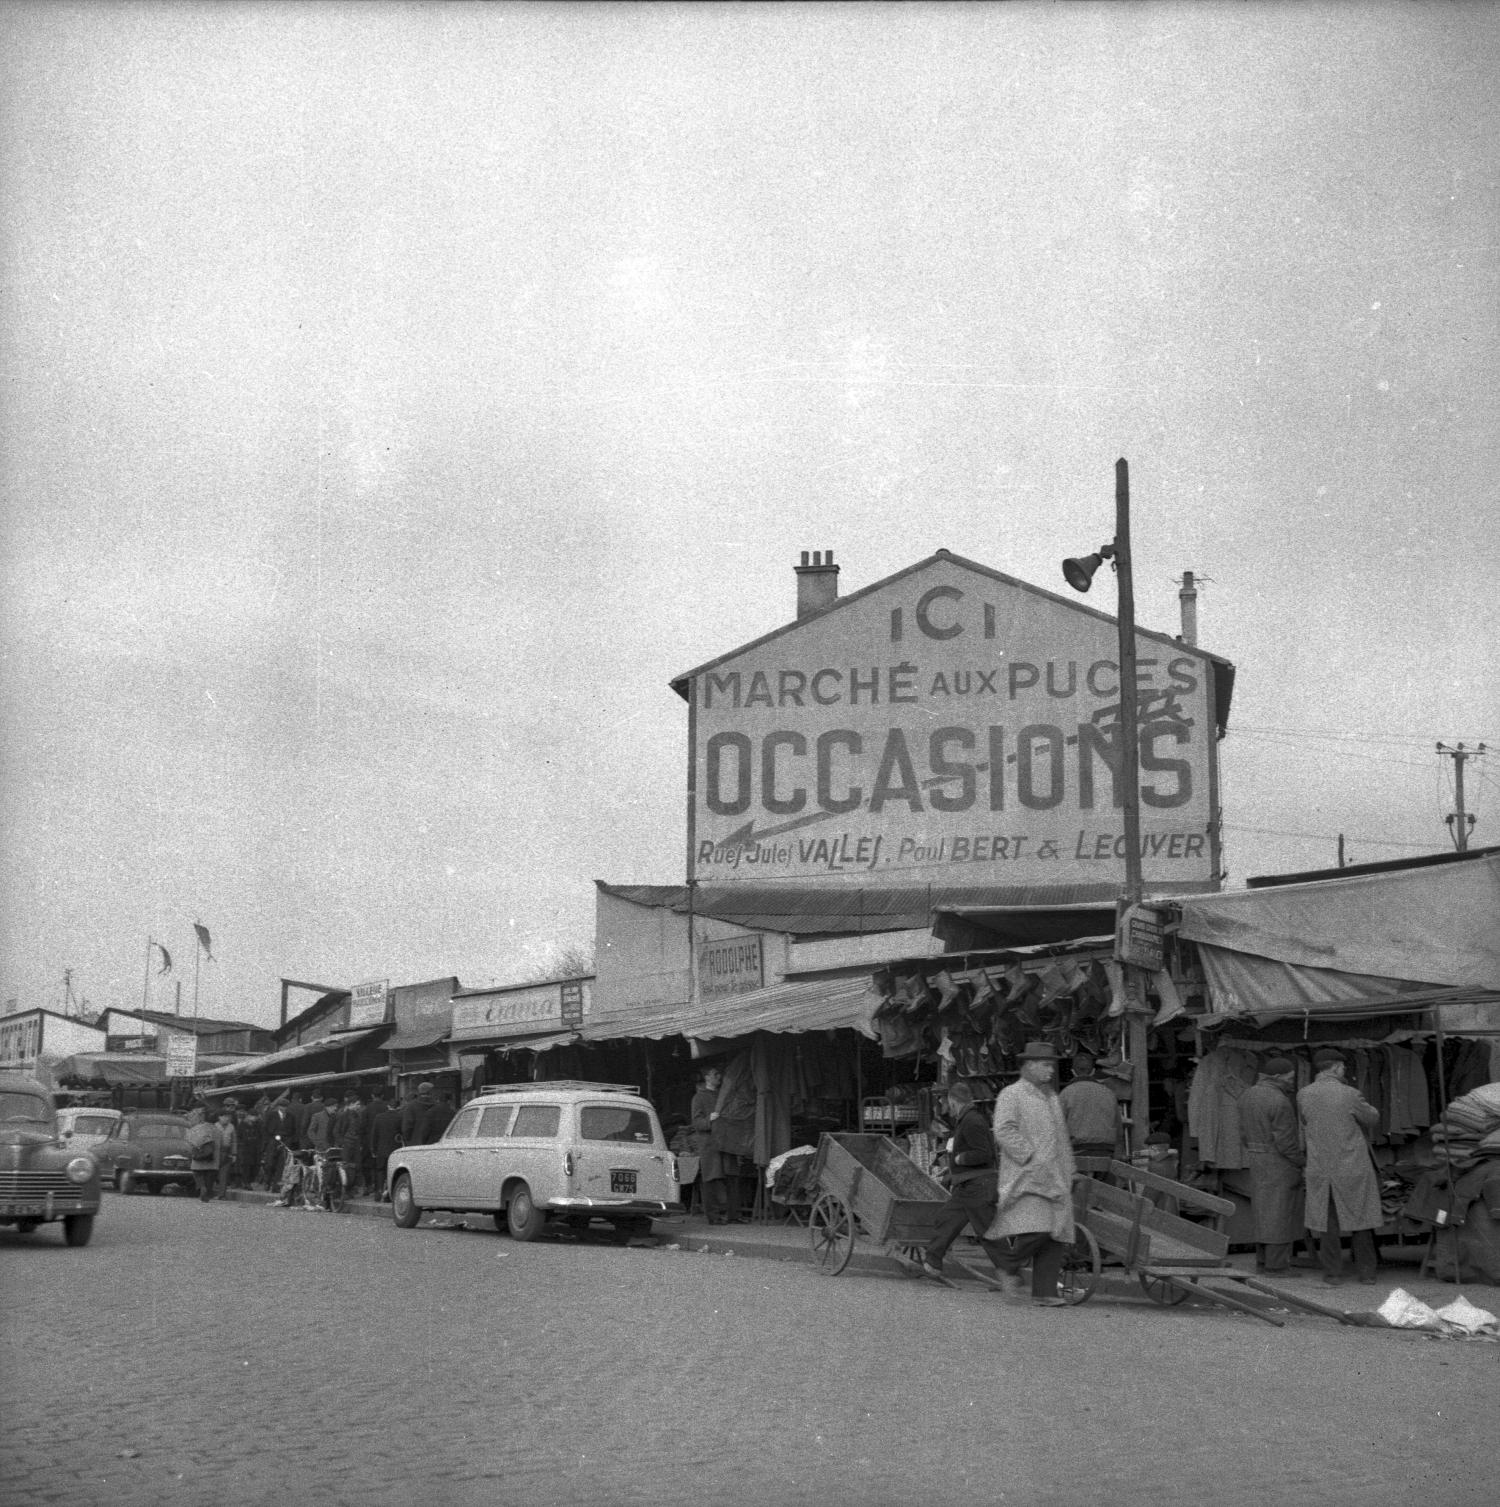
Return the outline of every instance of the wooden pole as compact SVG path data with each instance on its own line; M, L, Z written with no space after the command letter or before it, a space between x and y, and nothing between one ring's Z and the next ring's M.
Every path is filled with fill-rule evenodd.
M1125 853L1125 884L1117 915L1117 926L1124 926L1128 910L1140 902L1143 890L1140 832L1139 767L1139 724L1128 463L1123 457L1116 461L1116 524L1114 544L1118 591L1117 623L1123 763L1123 806ZM1142 969L1121 960L1126 997L1127 1050L1132 1073L1131 1132L1127 1139L1127 1155L1140 1151L1149 1129L1148 1023Z

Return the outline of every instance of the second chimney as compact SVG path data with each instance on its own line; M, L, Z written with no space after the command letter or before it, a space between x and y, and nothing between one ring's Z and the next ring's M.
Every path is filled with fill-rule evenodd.
M794 568L797 579L797 616L799 620L833 605L837 600L839 567L834 563L832 550L820 552L801 552L801 563Z

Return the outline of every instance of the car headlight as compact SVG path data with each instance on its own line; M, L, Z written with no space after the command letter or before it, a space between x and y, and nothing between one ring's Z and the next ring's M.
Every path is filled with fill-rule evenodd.
M89 1181L95 1174L95 1167L91 1158L86 1156L80 1156L72 1159L68 1162L65 1171L70 1181L81 1184Z

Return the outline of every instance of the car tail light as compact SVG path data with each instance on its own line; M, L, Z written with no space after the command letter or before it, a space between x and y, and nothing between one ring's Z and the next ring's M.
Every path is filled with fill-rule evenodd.
M142 1165L145 1167L151 1167L153 1164L153 1155L150 1153L145 1153L143 1157Z
M565 1176L571 1179L573 1177L575 1168L573 1153L570 1150L565 1153L564 1164L564 1172Z

